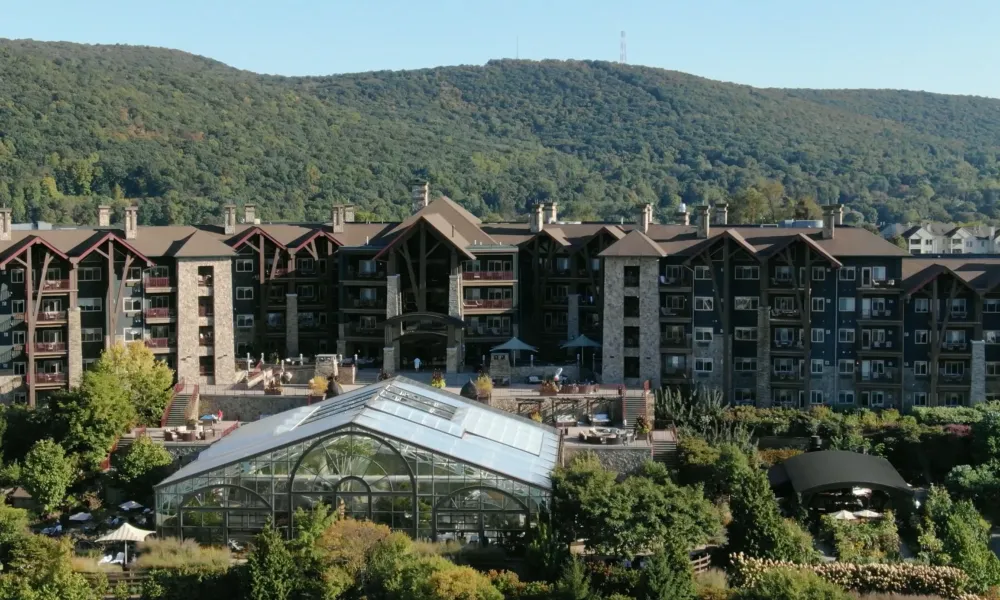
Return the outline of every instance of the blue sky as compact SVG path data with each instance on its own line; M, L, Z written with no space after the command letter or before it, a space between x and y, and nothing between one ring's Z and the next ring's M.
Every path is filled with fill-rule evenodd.
M620 30L627 30L629 62L678 70L712 78L766 87L899 88L1000 97L1000 79L995 76L1000 47L995 28L1000 19L1000 0L977 0L547 0L465 1L453 0L241 0L34 0L0 0L0 37L163 46L200 54L251 71L289 75L314 75L387 69L406 69L458 64L481 64L490 59L516 56L531 59L555 58L618 60Z

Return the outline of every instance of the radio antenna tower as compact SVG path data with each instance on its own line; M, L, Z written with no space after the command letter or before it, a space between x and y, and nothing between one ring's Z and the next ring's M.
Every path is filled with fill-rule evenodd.
M620 64L627 64L626 37L626 32L621 30L620 51Z

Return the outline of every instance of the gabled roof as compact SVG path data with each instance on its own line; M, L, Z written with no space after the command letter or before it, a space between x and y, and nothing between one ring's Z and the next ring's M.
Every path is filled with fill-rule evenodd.
M455 247L463 257L472 260L476 257L466 249L470 247L470 242L462 235L457 228L440 214L432 213L424 213L417 216L406 229L400 230L392 240L376 254L376 259L384 256L404 240L406 240L411 229L421 222L426 223L439 236Z
M725 239L731 239L755 259L759 259L757 250L735 229L726 229L721 234L703 240L699 243L692 247L689 253L692 257L715 245L716 243ZM693 260L689 257L688 261Z
M667 255L665 251L655 242L640 230L635 229L600 253L599 256L604 257L654 257L661 258Z
M971 290L980 293L992 291L1000 281L1000 258L980 258L973 255L966 259L932 258L915 257L903 261L903 287L906 294L911 295L924 287L940 275L945 274L953 276Z
M156 486L160 487L206 473L227 465L310 439L320 440L349 425L426 449L510 478L547 489L551 487L550 474L557 464L560 437L555 429L535 422L399 376L315 404L286 411L240 427L228 436L201 452L196 460L188 464Z
M5 268L8 263L18 256L29 247L35 245L42 245L58 256L64 259L68 259L68 256L43 238L36 236L29 236L19 241L4 251L2 260L0 260L0 268Z
M805 244L829 262L833 266L839 268L843 264L810 237L802 233L797 234L789 237L781 243L770 249L768 253L771 257L796 242L800 242Z
M89 240L86 247L79 249L79 253L71 257L71 262L77 262L81 261L94 251L105 241L112 240L125 248L149 266L153 265L152 261L130 244L122 237L111 231L108 231L102 234L99 233Z

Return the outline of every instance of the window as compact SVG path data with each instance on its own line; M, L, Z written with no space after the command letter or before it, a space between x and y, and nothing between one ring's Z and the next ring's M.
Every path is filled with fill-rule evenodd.
M755 341L758 339L757 328L755 327L735 327L735 340L740 341Z
M856 272L855 267L841 267L839 271L839 281L856 281ZM853 403L853 397L852 400Z
M82 361L82 366L84 370L91 370L96 363L98 359L92 358L84 358Z
M48 268L45 274L45 281L60 281L62 278L62 273L60 268L52 267Z
M983 306L983 313L1000 313L1000 299L985 299Z
M989 376L995 376L1000 375L1000 362L986 362L986 374Z
M710 280L711 278L709 267L704 265L696 265L694 271L694 275L696 280Z
M774 296L773 309L780 311L795 311L795 298L788 296Z
M254 296L254 289L251 287L236 287L236 300L252 300Z
M26 331L13 331L12 334L12 341L13 345L24 345L26 340Z
M674 311L683 310L686 297L678 295L669 295L664 297L664 303L663 308L669 311Z
M98 267L80 267L78 271L78 281L82 282L95 281L101 281L101 269Z
M846 328L842 328L838 330L838 341L841 343L853 344L855 341L856 331L853 329Z
M661 283L672 283L681 280L681 267L677 265L668 265L664 267L664 273L661 277ZM592 269L595 271L600 270L597 268Z
M855 297L840 297L838 303L838 307L840 312L855 312Z
M914 313L929 313L929 298L916 298L914 301Z
M926 406L927 402L927 392L915 392L913 395L913 406Z
M736 266L735 271L735 280L759 280L759 266Z
M701 373L709 373L713 371L713 359L709 358L696 358L694 362L694 371Z
M137 281L141 280L142 276L142 267L130 267L126 275L126 281Z
M928 361L914 361L914 374L918 376L926 376L928 373Z
M963 395L959 393L954 392L946 394L945 401L945 406L959 406L964 404Z
M854 393L853 391L842 391L838 393L838 404L853 404L855 400Z
M140 312L142 309L142 298L133 298L125 298L123 302L124 307L123 311L127 313L134 312Z
M984 331L983 334L985 343L991 344L995 344L1000 343L1000 331L992 330Z
M870 395L871 406L878 407L883 406L884 402L884 392L880 391L873 391Z
M253 259L238 259L236 262L236 271L242 273L252 273L254 269Z
M945 363L944 374L948 376L956 377L964 375L964 363L955 361L949 361Z
M775 374L790 374L793 369L793 363L792 359L788 358L779 358L774 361L773 365L773 369Z
M103 308L103 302L101 298L80 298L78 302L81 312L100 312Z
M792 278L792 268L788 266L779 266L775 268L775 275L774 280L781 282L790 282Z
M12 300L12 312L15 314L20 314L25 312L25 300Z
M359 272L364 275L374 275L376 272L376 260L359 260Z
M312 285L299 285L296 290L298 296L305 300L312 300L315 296L315 287Z
M824 404L824 393L820 390L811 390L810 395L810 400L811 404Z
M713 328L697 327L694 330L695 342L711 342L713 339Z
M826 270L824 267L820 267L814 266L812 269L812 281L825 281L825 276Z
M811 299L812 307L812 312L820 312L824 311L825 307L825 298L819 297L815 297Z
M928 330L916 330L914 333L914 344L928 344Z
M824 370L824 361L821 359L812 359L810 363L810 373L814 375L819 375L823 374Z
M81 330L81 342L103 342L103 330L100 328L85 328Z
M747 388L734 388L733 399L734 403L741 404L755 404L755 391Z
M842 375L850 375L854 374L855 370L855 363L853 359L840 359L838 362L838 373Z
M705 297L695 297L695 311L710 311L714 310L714 299L710 297Z
M734 361L734 370L740 372L755 372L757 369L757 358L736 358Z
M271 286L269 289L268 296L269 300L275 302L279 302L283 301L285 297L287 292L287 288L279 286Z
M759 309L759 298L754 296L746 297L748 296L737 296L735 299L735 310L741 310L754 311Z
M139 328L125 328L123 332L124 334L124 341L129 342L142 340L143 329Z
M240 314L236 316L236 327L242 329L253 328L254 324L254 316L251 314Z
M300 271L309 272L313 272L315 269L315 264L312 258L298 258L296 261L296 269Z
M11 272L11 283L24 283L24 269L12 269Z
M825 339L825 333L824 329L820 328L813 328L811 332L811 341L814 343L823 343Z
M22 376L26 374L26 362L13 362L13 369L14 375L22 375Z

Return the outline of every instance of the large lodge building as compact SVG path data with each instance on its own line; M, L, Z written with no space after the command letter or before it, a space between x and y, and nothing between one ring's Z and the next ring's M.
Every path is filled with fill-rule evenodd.
M185 381L225 385L237 380L236 357L333 353L375 360L390 374L420 357L425 365L453 372L476 368L493 347L515 335L539 348L538 361L576 360L559 345L582 334L602 343L597 374L605 384L701 385L728 390L732 403L805 406L819 404L906 408L913 405L964 405L1000 396L1000 257L915 257L867 230L842 226L840 207L826 206L822 229L727 225L726 205L700 206L693 226L687 212L679 212L674 224L653 224L652 206L644 206L635 224L561 222L555 204L535 206L528 223L485 223L446 197L430 202L427 184L414 187L412 216L400 223L357 223L351 206L333 206L329 224L260 224L252 205L224 207L224 225L139 227L136 207L126 209L121 225L112 226L109 208L100 207L97 227L43 230L15 228L8 208L0 211L0 392L7 401L35 403L40 394L79 382L82 371L115 341L143 341Z

